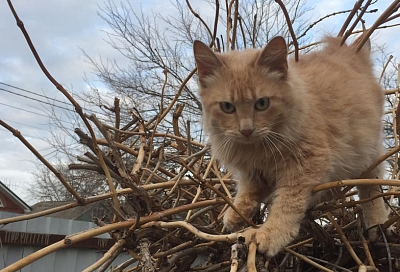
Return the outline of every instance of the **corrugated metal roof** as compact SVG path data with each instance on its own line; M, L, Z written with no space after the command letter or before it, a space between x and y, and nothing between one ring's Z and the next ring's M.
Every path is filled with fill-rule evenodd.
M68 272L81 271L88 267L102 257L103 254L94 250L81 248L64 248L46 256L20 270L23 272ZM2 245L0 248L0 267L3 268L27 256L41 248L30 246L26 246ZM124 252L116 258L112 264L114 267L130 259L132 257Z
M80 232L97 227L93 222L80 221L76 220L71 220L52 217L41 217L28 220L12 223L6 225L1 229L4 230L22 232L36 233L53 234L69 235ZM1 211L0 214L0 219L18 216L19 214ZM108 234L103 234L96 237L103 238L110 238Z
M53 271L62 272L81 271L89 266L102 257L103 253L96 249L80 248L64 248L46 256L19 271L26 272L42 272ZM90 222L63 219L51 217L41 217L38 218L7 224L1 230L13 232L39 233L44 234L50 234L69 235L98 227L94 223ZM26 245L4 244L4 240L0 245L0 267L4 268L41 248L30 245ZM131 258L130 255L122 253L114 261L112 265L115 266ZM8 212L0 212L0 219L7 218L20 215ZM110 239L108 234L102 234L97 238Z

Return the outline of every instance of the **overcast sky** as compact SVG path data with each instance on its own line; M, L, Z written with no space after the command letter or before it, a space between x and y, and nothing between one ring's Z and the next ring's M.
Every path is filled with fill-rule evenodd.
M81 49L85 50L90 56L101 56L106 59L116 59L123 64L124 62L120 55L105 42L106 36L105 32L110 30L108 26L97 14L99 7L103 6L103 0L55 0L51 1L37 0L13 0L13 4L30 35L44 63L56 79L65 86L75 92L79 92L88 88L84 80L85 74L92 82L96 82L96 78L91 74L91 67L87 62ZM49 97L51 99L65 100L43 74L36 63L9 9L6 1L0 1L0 118L23 133L33 146L43 154L49 153L48 145L44 139L49 136L49 127L47 118L43 111L48 105L20 96L22 95L46 101L44 97L34 96L31 92ZM35 169L34 157L21 142L8 131L0 126L0 181L10 186L21 197L26 200L29 189L32 185L32 173ZM329 13L352 8L355 1L344 0L340 1L308 1L310 7L314 7L309 20L313 21ZM400 53L400 28L380 31L374 38L374 44L388 44L388 52L392 54L399 59ZM158 0L144 1L130 0L131 4L139 9L141 5L145 12L160 12L173 15L175 11L167 0ZM325 33L336 33L347 15L332 18L315 27L314 33L321 35ZM200 14L207 12L208 6L199 6L200 1L191 0ZM378 0L379 14L393 1ZM373 23L374 16L367 17L372 21L367 22L367 27ZM28 200L30 205L36 201ZM398 19L392 23L399 23ZM62 105L69 108L73 107Z

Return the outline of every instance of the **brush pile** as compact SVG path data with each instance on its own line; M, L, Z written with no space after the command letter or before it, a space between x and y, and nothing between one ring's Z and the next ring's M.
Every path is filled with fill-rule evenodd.
M396 120L396 111L400 88L386 90L388 105L385 120L386 131L390 131L386 138L392 145L388 153L366 171L387 160L391 171L387 180L350 180L333 182L315 187L314 192L342 187L342 194L332 201L319 204L309 211L302 224L301 232L296 241L271 260L257 254L255 245L245 246L236 233L229 234L225 231L222 221L224 211L233 203L235 179L231 172L212 158L208 145L191 136L191 126L182 115L185 105L177 102L188 81L195 75L196 69L189 72L175 96L167 106L146 120L132 112L132 121L121 126L119 99L115 99L112 111L116 118L112 125L102 122L93 115L85 115L76 101L47 71L42 64L43 71L61 92L69 99L86 126L87 131L75 130L81 142L89 151L79 158L79 162L69 168L95 171L105 176L110 191L101 195L83 198L71 186L65 178L32 147L18 131L1 121L1 125L9 130L34 152L37 157L57 175L62 183L75 198L76 202L43 212L0 220L0 224L9 224L100 201L108 201L113 211L113 218L93 218L98 228L70 236L10 265L3 271L16 271L57 250L107 232L116 243L101 258L84 271L107 271L115 258L123 252L131 254L131 260L113 266L110 271L176 271L364 271L400 271L400 217L398 213L400 188L398 161L399 147ZM382 195L392 210L391 217L385 224L377 227L381 236L378 242L371 243L367 240L360 207L354 185L375 183L381 185ZM228 40L225 48L234 48L237 37L236 33L241 30L241 18L238 14L239 0L226 2ZM358 1L350 13L339 34L345 41L352 33L371 3L371 0L362 6L362 1ZM399 1L393 1L372 26L365 30L359 48L375 30L398 16ZM297 58L299 48L288 13L281 1L276 1L286 16ZM213 31L202 21L209 31L214 49L222 52L221 40L216 37L217 19ZM264 205L252 220L258 225L268 217L268 205ZM11 9L25 37L29 37L14 9ZM202 20L192 9L186 1L194 16ZM32 52L36 53L34 47L30 44Z

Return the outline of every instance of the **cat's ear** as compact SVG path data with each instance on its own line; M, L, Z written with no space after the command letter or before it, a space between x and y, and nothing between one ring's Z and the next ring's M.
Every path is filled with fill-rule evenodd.
M284 38L280 36L277 36L272 39L265 47L256 61L256 65L263 67L268 68L268 71L275 71L280 73L281 77L286 77L288 68L287 57L288 52L286 42Z
M195 40L193 45L194 55L198 71L199 83L202 88L206 88L210 84L210 80L217 74L219 70L223 65L221 61L211 49L207 45L200 41Z

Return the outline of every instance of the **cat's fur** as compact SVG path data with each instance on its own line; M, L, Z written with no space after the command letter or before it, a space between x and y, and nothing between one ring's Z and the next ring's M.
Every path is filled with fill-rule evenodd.
M383 153L382 130L383 94L373 74L369 44L356 54L352 46L340 45L340 38L326 37L324 50L300 56L299 62L287 61L287 47L283 37L276 37L270 41L264 49L251 49L214 54L203 42L195 41L194 52L199 78L199 93L203 107L203 126L209 137L213 155L231 170L236 171L239 177L234 204L245 215L251 218L259 208L260 203L268 199L272 200L272 205L265 223L257 229L249 228L242 233L247 242L256 241L259 250L272 257L298 235L300 224L307 209L314 204L318 196L311 194L312 188L318 184L331 181L356 178ZM388 214L382 199L377 199L362 206L367 227L384 222ZM235 231L245 227L244 222L231 208L224 214L224 224L231 230ZM379 186L358 186L360 198L366 198L379 193ZM373 178L381 177L383 168L379 166L368 177Z

